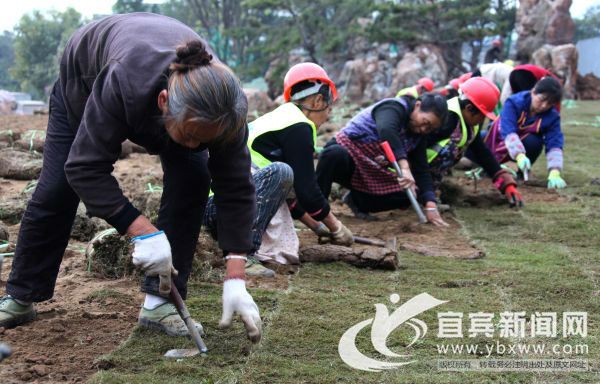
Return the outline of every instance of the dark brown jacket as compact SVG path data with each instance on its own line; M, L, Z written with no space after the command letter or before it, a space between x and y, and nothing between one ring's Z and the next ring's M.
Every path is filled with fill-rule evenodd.
M167 135L157 103L158 94L166 85L169 64L175 60L175 47L187 41L200 38L192 29L174 19L150 13L135 13L109 16L89 24L76 31L67 44L60 65L60 84L67 110L69 124L76 134L65 168L69 183L84 203L90 215L104 218L122 233L139 214L123 194L111 172L120 153L121 143L127 139L144 147L151 153L159 153L177 146ZM229 251L241 252L252 249L250 231L254 217L255 204L254 189L250 173L250 157L246 146L247 127L234 142L224 146L203 146L193 151L210 150L209 168L218 211L218 230L220 247Z

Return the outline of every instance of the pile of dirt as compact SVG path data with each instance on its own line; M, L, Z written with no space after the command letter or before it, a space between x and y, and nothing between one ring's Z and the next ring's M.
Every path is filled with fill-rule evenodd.
M72 230L70 237L73 239L84 242L91 241L95 234L105 229L110 228L110 225L103 220L93 217L87 215L85 206L81 202L78 207Z
M87 261L86 270L97 275L99 277L110 279L117 279L132 275L135 269L131 258L132 247L129 241L123 236L119 235L114 228L109 228L95 235L86 248L86 255Z
M29 180L38 178L41 172L42 164L42 159L41 155L35 152L20 151L10 148L0 149L0 177L21 180Z
M20 222L26 207L26 202L23 198L11 196L0 198L0 220L4 221L7 224L12 225L17 224Z
M29 130L21 134L19 139L14 141L13 147L23 150L31 152L43 152L43 149L46 138L46 130Z
M469 178L457 176L457 177L445 178L440 188L441 192L440 198L445 203L453 205L486 208L500 206L508 206L509 203L505 196L496 189L489 178L485 178L476 182ZM567 198L559 194L554 190L548 190L545 180L531 178L526 182L519 182L518 189L522 196L524 204L535 202L548 203L563 203L567 201Z
M0 223L0 240L7 241L9 240L9 231L7 226L1 220Z
M158 212L160 207L160 203L162 194L162 187L158 185L150 183L147 183L147 189L143 191L134 194L131 199L132 204L146 217L152 222L155 223L158 218Z
M464 233L460 224L455 220L450 212L442 213L444 219L450 226L446 228L439 228L429 224L419 224L416 215L411 209L390 211L373 214L376 220L368 222L354 217L349 208L337 202L332 205L334 212L346 226L353 231L354 235L384 240L388 240L392 237L396 237L400 249L421 254L427 256L434 256L465 259L471 259L485 257L485 252L477 247ZM315 236L309 231L303 231L301 238L301 244L316 243ZM355 244L353 248L357 249L374 248L368 246ZM402 252L399 257L401 268Z
M18 140L19 140L21 135L20 132L14 132L13 130L9 129L3 129L1 130L0 131L0 149L1 149L13 146L14 142Z
M54 297L50 300L36 305L38 316L36 321L16 328L7 330L0 328L0 341L9 344L13 351L12 357L0 364L0 375L3 384L38 382L83 382L99 368L98 358L114 349L128 337L136 323L139 304L143 298L136 283L129 279L109 280L96 278L83 271L85 262L82 243L73 242L65 253L56 286ZM0 289L4 290L4 285L10 270L11 259L4 259L5 264L0 281Z

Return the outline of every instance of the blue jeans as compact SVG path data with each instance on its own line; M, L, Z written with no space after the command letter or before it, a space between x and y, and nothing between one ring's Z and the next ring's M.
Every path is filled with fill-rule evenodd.
M261 247L262 236L272 218L293 187L293 172L290 166L281 162L274 162L268 166L259 170L253 174L253 178L256 189L256 194L257 212L252 229L253 247L253 251L257 250ZM216 206L211 195L208 201L204 215L203 224L209 231L214 239L218 239Z

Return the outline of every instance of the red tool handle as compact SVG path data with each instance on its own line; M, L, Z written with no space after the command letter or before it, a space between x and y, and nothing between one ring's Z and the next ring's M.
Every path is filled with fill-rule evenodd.
M383 150L388 161L393 165L398 177L402 177L402 172L400 166L396 160L390 145L387 141L380 143ZM426 223L427 219L423 212L414 195L410 189L405 189L406 193L409 199L414 210L418 217L420 223Z
M393 164L396 161L395 156L391 148L390 144L386 141L385 141L380 144L388 161Z

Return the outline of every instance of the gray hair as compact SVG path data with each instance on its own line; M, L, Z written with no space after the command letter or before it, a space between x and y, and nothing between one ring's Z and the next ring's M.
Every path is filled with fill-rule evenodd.
M240 131L245 125L248 107L248 103L239 80L229 68L220 62L216 62L200 40L193 40L177 48L177 60L170 65L171 72L168 82L168 114L166 118L181 129L191 126L195 129L201 129L202 125L217 125L220 131L218 141L227 142L238 136Z

